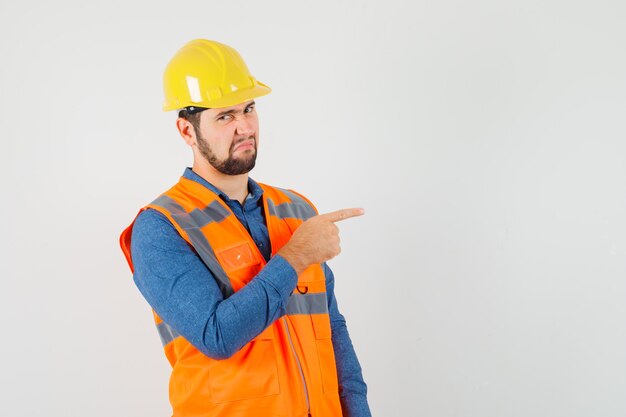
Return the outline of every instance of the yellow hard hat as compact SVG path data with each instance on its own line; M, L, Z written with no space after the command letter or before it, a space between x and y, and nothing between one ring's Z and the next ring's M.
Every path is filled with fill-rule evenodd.
M183 46L170 61L165 69L163 81L165 100L163 104L163 111L177 110L188 107L219 108L233 106L257 97L268 94L271 90L268 86L256 80L250 73L245 63L237 51L226 45L213 41L198 39L190 42Z

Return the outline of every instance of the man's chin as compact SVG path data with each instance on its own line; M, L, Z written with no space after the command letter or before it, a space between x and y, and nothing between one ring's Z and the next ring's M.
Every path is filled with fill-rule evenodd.
M253 157L247 160L232 160L238 162L235 164L232 163L223 165L219 167L215 167L219 171L224 174L229 175L239 175L246 174L252 170L255 167L256 159L253 155Z
M251 164L254 166L257 157L255 148L248 150L244 150L241 152L237 152L238 155L231 155L231 160L243 165Z
M242 149L238 149L233 152L230 157L231 159L242 160L248 160L251 158L256 158L256 149L252 148L246 148Z

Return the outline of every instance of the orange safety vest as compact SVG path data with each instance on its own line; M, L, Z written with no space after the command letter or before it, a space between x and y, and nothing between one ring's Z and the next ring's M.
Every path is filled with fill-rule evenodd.
M165 354L173 368L170 380L170 399L174 417L342 417L326 293L325 276L320 264L309 266L298 278L298 286L289 299L286 316L281 317L229 358L221 360L210 358L202 353L154 313L156 324L164 346ZM152 208L165 215L184 239L191 245L212 273L226 298L250 282L267 263L247 231L220 197L199 183L182 177L177 184L143 209ZM317 213L309 200L293 192L260 184L264 192L262 197L273 256L277 253L303 221ZM130 251L132 224L121 234L120 243L132 271L133 267Z

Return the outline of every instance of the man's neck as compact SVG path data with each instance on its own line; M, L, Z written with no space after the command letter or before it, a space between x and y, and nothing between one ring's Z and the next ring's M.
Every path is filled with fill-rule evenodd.
M243 204L248 194L248 174L230 175L222 174L210 165L198 164L194 163L192 168L194 172L224 193L232 200L236 200Z

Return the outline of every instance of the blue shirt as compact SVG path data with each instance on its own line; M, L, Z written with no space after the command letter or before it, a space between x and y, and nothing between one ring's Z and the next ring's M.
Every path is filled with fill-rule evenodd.
M298 277L295 271L287 261L279 255L271 256L271 246L261 199L263 191L253 179L248 180L248 195L243 204L229 197L187 167L182 177L198 182L215 193L225 202L248 232L267 261L266 266L244 287L229 297L225 299L211 273L192 248L178 233L174 227L164 215L153 209L144 210L137 218L133 227L131 245L135 283L150 305L163 320L207 356L218 359L230 357L276 320L286 314L286 306L290 295L296 286ZM334 293L334 275L327 265L323 264L326 279L328 303L340 390L340 396L344 417L366 417L371 416L366 396L367 388L363 380L361 368L351 342L344 318L339 311Z

